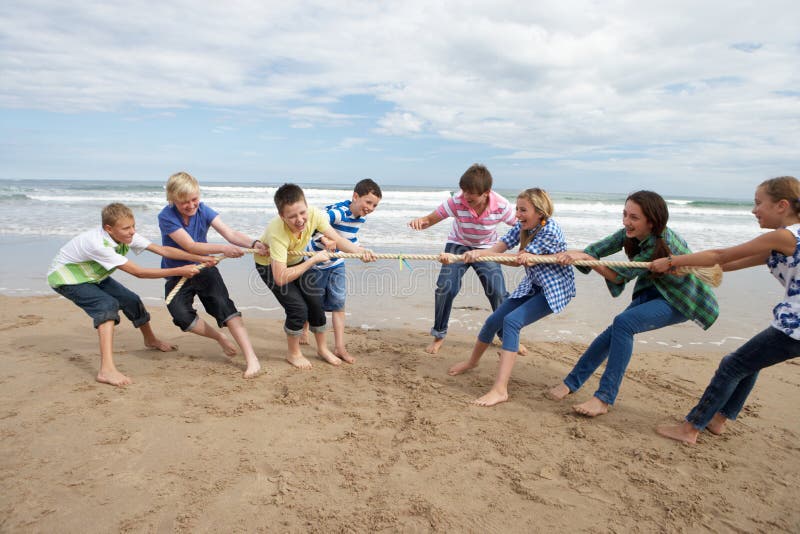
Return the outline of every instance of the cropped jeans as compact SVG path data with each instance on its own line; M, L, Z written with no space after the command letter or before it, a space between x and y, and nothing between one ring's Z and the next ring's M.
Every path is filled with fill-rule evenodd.
M600 380L599 388L593 396L610 405L614 404L626 369L630 361L633 349L633 338L635 334L658 329L687 321L686 317L674 308L663 298L654 286L637 293L628 307L613 319L612 324L593 341L563 382L571 392L577 391L599 366L608 358L605 370Z
M438 276L435 293L435 317L431 335L438 339L444 338L447 333L448 325L454 299L461 289L462 279L468 268L473 267L482 285L493 311L505 300L507 295L504 278L500 264L495 262L477 262L468 264L461 262L450 264L443 264ZM447 242L445 249L445 253L456 254L462 254L475 248ZM502 332L497 334L502 338Z
M478 335L478 340L489 345L493 341L494 335L500 331L504 333L502 340L502 349L511 352L519 352L520 332L522 328L552 313L551 309L541 289L537 287L535 292L520 298L508 298L487 318Z
M760 370L795 357L800 356L800 340L794 339L775 328L768 327L736 350L722 359L717 370L698 403L686 417L686 421L699 430L703 430L718 412L728 419L736 419L756 381Z

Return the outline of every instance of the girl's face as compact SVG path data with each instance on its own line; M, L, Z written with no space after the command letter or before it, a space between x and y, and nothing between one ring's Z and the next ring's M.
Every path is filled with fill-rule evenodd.
M627 200L623 212L623 222L626 232L626 237L631 238L635 238L641 241L649 236L652 232L653 225L647 219L644 215L640 206L631 200Z
M758 221L761 228L775 229L781 226L781 201L775 202L770 196L766 194L761 186L755 191L754 205L752 212Z
M284 206L280 216L285 223L293 233L298 234L302 232L305 228L306 223L308 219L308 209L306 204L303 200Z
M542 216L535 208L531 202L526 198L517 198L516 205L516 217L520 224L522 230L532 230L540 224L542 220Z
M199 207L200 199L199 191L195 193L192 193L174 201L174 204L177 210L183 217L188 218L195 215Z

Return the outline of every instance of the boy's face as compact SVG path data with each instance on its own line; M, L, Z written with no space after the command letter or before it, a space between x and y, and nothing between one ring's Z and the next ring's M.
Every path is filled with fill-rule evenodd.
M307 204L303 201L298 201L298 202L284 206L283 209L279 215L292 232L299 233L304 230L308 219L308 211Z
M199 192L195 192L175 200L174 204L178 212L183 216L188 218L195 215L199 207L200 200L200 196Z
M371 192L361 196L354 192L351 203L350 208L351 213L356 217L360 217L365 216L373 212L377 207L380 201L378 196Z
M130 244L135 233L135 220L131 217L123 217L116 221L115 225L104 225L104 228L114 241L118 243Z
M489 191L481 193L472 192L468 191L462 191L462 198L473 210L478 211L483 209L488 201Z

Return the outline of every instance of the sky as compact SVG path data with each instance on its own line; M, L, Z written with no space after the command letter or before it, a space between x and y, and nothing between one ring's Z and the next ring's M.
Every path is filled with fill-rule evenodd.
M367 176L387 185L457 186L459 177L474 161L484 163L493 174L496 188L507 190L537 186L553 191L626 192L645 188L672 195L751 198L755 185L769 177L800 174L800 2L790 1L510 1L225 1L94 1L6 0L0 4L0 179L164 180L181 169L204 181L350 184Z

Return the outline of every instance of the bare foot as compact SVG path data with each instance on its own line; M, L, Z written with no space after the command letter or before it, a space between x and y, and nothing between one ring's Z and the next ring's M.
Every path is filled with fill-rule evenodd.
M719 413L717 413L708 424L705 429L713 434L718 435L722 434L725 430L726 424L728 420L726 417Z
M469 360L465 360L467 361L460 362L452 366L448 371L448 375L455 376L463 373L466 371L476 367L478 365L475 363L473 363Z
M235 344L224 334L220 331L220 338L217 340L223 350L225 355L229 357L234 357L237 353L237 348Z
M695 444L699 433L700 432L685 420L681 425L663 425L657 426L655 430L659 435L688 444Z
M348 352L346 348L341 349L336 349L334 352L335 356L336 356L346 363L351 364L355 363L356 359Z
M607 413L609 405L596 397L592 397L591 399L583 403L572 406L574 411L579 414L590 417L595 417Z
M518 353L518 354L522 356L526 356L528 354L528 350L523 344L519 344Z
M508 400L508 396L507 392L503 393L496 391L493 389L483 396L473 401L473 404L481 406L488 407L504 402Z
M289 355L286 359L289 363L297 368L304 370L311 369L312 365L310 361L305 358L302 354L297 355Z
M332 365L336 366L341 365L342 362L343 361L327 349L318 352L318 356L319 356Z
M96 377L97 382L108 384L115 386L123 386L131 384L133 381L128 377L115 369L110 370L101 370Z
M308 330L304 329L300 336L299 337L299 341L300 345L308 345L309 343L309 339Z
M260 363L257 359L253 362L248 364L246 369L244 372L243 377L247 379L256 377L260 373L261 369Z
M154 338L145 342L145 347L155 349L164 352L176 351L177 346L167 342L161 340L157 338Z
M431 354L437 354L444 341L444 338L434 338L430 345L425 348L425 352Z
M567 386L563 382L553 387L545 393L546 397L552 400L556 401L560 401L567 397L571 392Z

